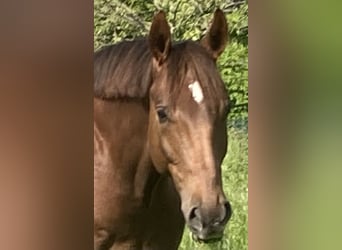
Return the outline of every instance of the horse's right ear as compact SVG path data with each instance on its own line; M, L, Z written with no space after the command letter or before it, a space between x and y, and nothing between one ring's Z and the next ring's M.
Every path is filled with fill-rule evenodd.
M154 17L152 23L148 39L149 40L149 44L152 54L154 58L158 63L158 65L161 65L166 59L170 51L171 47L171 37L170 28L166 19L165 13L163 11L159 11Z

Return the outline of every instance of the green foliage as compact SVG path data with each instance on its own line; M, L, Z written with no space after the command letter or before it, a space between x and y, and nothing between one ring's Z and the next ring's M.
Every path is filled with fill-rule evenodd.
M236 41L232 41L220 58L219 57L218 65L222 78L226 85L228 90L232 106L230 114L228 119L231 123L236 122L232 125L238 125L237 122L246 121L248 117L248 47Z
M229 25L230 43L227 48L218 61L218 65L223 79L228 89L232 105L232 109L229 118L231 125L235 125L239 122L243 121L245 127L248 117L248 4L244 1L236 1L218 0L214 1L178 0L171 1L161 0L149 0L145 1L137 0L94 0L94 42L95 50L105 45L112 44L122 40L130 40L147 35L153 15L157 10L161 9L165 11L171 28L172 35L174 40L184 40L188 39L197 40L201 38L205 33L212 18L214 10L218 7L222 9L226 14Z

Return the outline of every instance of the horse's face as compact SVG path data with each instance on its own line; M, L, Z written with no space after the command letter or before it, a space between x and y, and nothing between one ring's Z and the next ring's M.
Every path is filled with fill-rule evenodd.
M225 226L231 215L231 208L222 190L221 173L221 165L227 149L227 139L226 122L228 102L228 97L221 79L216 69L215 60L224 49L227 39L227 24L222 12L217 11L208 35L202 41L202 45L189 42L177 45L171 49L169 28L163 13L156 15L152 24L150 35L150 45L153 56L153 82L150 92L150 103L149 136L151 156L155 166L159 172L165 172L171 175L181 199L181 206L186 222L196 238L203 240L221 238Z

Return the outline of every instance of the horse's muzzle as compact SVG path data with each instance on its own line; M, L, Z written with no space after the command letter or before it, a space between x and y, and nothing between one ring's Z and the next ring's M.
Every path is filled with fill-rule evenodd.
M193 234L193 238L198 241L203 241L205 242L218 240L222 238L225 226L230 218L232 213L231 208L229 202L224 202L224 203L212 208L202 207L201 206L192 208L190 211L188 218L187 223L190 229Z

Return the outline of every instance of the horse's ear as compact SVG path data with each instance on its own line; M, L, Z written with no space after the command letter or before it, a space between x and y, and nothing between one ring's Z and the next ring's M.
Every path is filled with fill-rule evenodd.
M224 14L222 10L218 9L214 12L214 17L210 28L206 35L202 38L201 43L213 57L215 61L224 50L228 41L228 27L226 19Z
M152 23L149 35L149 44L153 57L155 58L159 65L161 65L166 59L170 51L171 45L171 37L170 28L166 19L165 13L163 11L159 11L154 17Z

